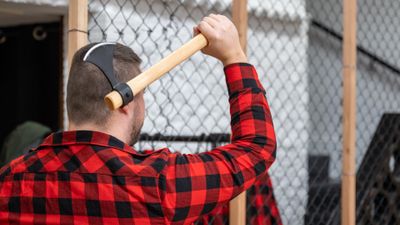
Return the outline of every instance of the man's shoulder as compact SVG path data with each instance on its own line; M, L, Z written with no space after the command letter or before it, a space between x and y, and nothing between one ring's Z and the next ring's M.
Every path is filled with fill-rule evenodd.
M110 173L127 174L126 171L135 172L134 174L139 175L145 167L147 172L151 170L157 173L170 163L185 155L179 152L173 151L168 148L152 149L141 150L133 152L128 152L107 146L100 146L87 144L85 145L74 145L78 150L69 148L64 146L52 147L47 146L32 150L11 161L0 168L0 176L4 176L27 172L32 173L70 172L83 173L97 173L106 174Z
M127 176L155 175L161 172L163 168L167 165L169 156L172 152L167 148L141 151L136 153L127 152L112 148L103 146L89 145L74 146L81 149L79 151L68 148L61 148L47 147L32 151L25 154L5 165L0 170L0 182L7 176L13 176L14 174L29 173L50 173L57 172L80 173L91 173L95 174Z
M15 159L10 161L10 162L5 165L1 167L0 172L0 183L6 175L7 176L17 173L22 172L26 169L25 164L25 155L27 154L24 154Z

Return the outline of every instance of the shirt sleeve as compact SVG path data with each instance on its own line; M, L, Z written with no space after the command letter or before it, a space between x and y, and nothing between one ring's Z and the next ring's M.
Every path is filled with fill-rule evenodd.
M173 153L169 154L166 165L160 173L159 178L159 194L163 210L166 217L172 224L192 223L202 215L210 213L214 209L225 204L255 183L259 177L265 174L275 159L276 149L276 140L270 110L265 95L265 91L260 82L256 70L252 65L244 63L227 65L224 69L229 96L232 135L230 144L216 148L207 152L196 154L187 154Z

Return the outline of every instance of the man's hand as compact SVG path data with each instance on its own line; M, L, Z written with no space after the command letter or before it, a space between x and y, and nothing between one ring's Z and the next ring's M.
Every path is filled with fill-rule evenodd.
M234 63L247 62L247 58L240 45L238 32L235 26L226 16L220 15L211 14L208 16L203 18L203 19L194 29L194 35L201 33L207 38L209 42L208 46L202 49L203 53L214 57L220 60L225 66Z

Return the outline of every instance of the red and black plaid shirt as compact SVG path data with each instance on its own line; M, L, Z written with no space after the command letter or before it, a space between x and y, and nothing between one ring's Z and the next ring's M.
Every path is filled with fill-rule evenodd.
M0 170L0 224L185 224L193 222L223 205L243 191L249 188L259 179L264 176L275 158L276 140L270 112L263 88L259 81L254 67L248 64L234 64L224 68L226 76L229 94L232 134L232 140L230 144L199 154L188 154L172 153L166 148L147 154L141 154L114 137L100 132L84 131L71 131L55 133L46 138L38 148L25 155L18 158Z
M282 225L282 222L277 204L273 192L273 188L272 183L270 177L267 172L264 176L257 180L255 184L247 190L246 203L247 207L246 222L247 225ZM219 209L214 210L213 212L205 216L196 222L196 225L229 225L229 202Z

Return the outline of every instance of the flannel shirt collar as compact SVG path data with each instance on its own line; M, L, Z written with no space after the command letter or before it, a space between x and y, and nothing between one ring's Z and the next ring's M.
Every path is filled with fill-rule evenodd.
M36 149L38 150L43 147L62 146L74 145L85 144L101 146L117 149L132 154L138 154L138 152L130 146L124 143L124 142L113 136L108 134L96 131L82 130L77 130L75 131L61 131L53 133L46 137L41 145Z

